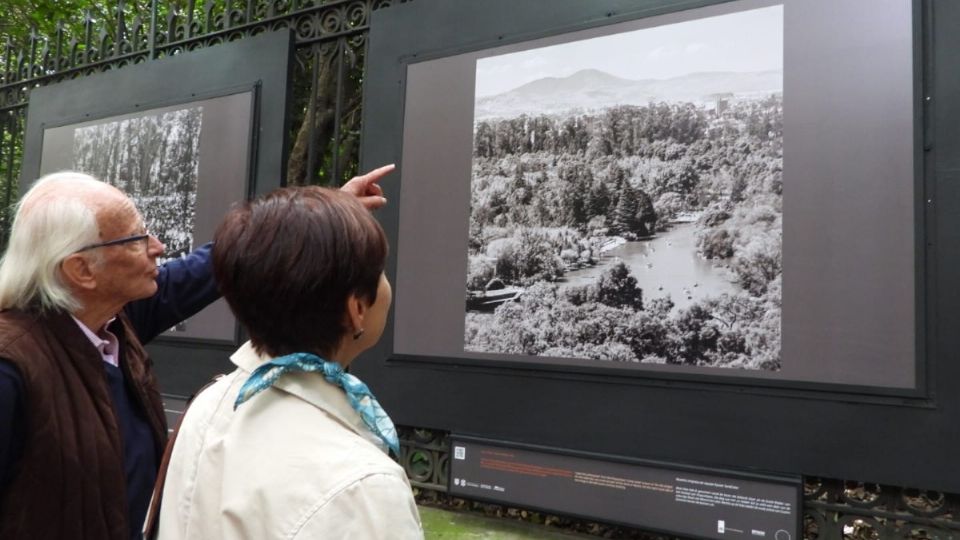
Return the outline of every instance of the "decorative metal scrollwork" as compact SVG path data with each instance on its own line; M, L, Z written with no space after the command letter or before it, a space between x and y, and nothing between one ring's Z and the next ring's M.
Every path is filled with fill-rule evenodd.
M34 34L19 47L9 44L0 53L0 103L5 108L26 106L25 93L17 89L18 85L39 86L85 74L94 73L226 42L281 28L293 28L299 46L305 47L313 43L348 35L351 47L355 47L367 30L371 11L391 5L391 0L334 0L321 3L311 0L234 1L223 7L210 0L198 6L196 0L189 0L183 10L172 9L166 14L127 14L128 7L120 0L112 11L116 19L111 27L108 21L96 19L89 10L83 14L79 35L68 36L66 25L59 25L55 35L48 38Z
M410 478L411 484L419 488L434 490L445 492L447 488L449 469L448 453L449 444L446 434L429 430L404 427L399 427L398 432L401 443L401 451L400 462Z

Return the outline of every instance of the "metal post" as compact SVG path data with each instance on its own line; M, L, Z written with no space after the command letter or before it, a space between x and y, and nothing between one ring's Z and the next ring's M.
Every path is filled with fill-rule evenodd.
M345 49L347 45L345 36L338 39L337 48L337 76L334 115L334 129L331 147L332 156L331 159L331 185L339 185L343 182L340 164L340 153L341 143L340 139L343 92L344 65Z
M318 44L313 46L313 67L311 75L312 79L308 108L304 122L308 122L308 148L307 165L305 174L304 183L308 184L312 184L314 179L316 164L316 142L315 132L317 120L317 107L316 102L318 95L319 74L321 66L320 56L321 56L322 45Z
M150 29L150 34L148 40L149 48L148 59L152 60L156 58L156 35L157 27L156 22L158 14L157 4L157 0L151 0Z

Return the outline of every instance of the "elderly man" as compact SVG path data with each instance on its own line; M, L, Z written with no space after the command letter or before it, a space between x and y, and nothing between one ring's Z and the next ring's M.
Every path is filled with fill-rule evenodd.
M133 202L119 190L83 174L68 172L45 176L34 185L19 203L7 250L0 268L0 538L81 538L119 540L139 537L166 436L165 418L150 360L142 346L167 328L196 313L219 296L212 278L209 245L158 268L156 262L165 246L149 232ZM370 209L386 203L376 182L394 167L388 166L351 180L344 188Z

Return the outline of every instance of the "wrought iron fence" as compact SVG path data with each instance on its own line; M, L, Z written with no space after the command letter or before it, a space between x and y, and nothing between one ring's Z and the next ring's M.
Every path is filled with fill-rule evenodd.
M338 185L357 172L361 115L361 86L370 15L375 10L403 0L209 0L201 5L194 0L160 5L154 0L146 14L137 14L129 2L118 0L107 18L96 18L88 10L78 24L59 23L54 36L43 36L34 31L18 48L8 41L0 55L0 205L0 245L5 245L10 216L9 205L16 199L29 91L33 88L240 39L268 31L287 28L294 30L296 47L293 89L291 148L287 161L288 183Z
M195 0L161 5L153 0L145 16L123 0L118 0L109 17L97 19L88 11L78 25L59 24L53 37L32 33L24 44L7 43L0 54L0 243L5 246L11 207L17 193L29 92L33 88L240 39L275 29L292 28L296 37L296 63L293 78L292 143L287 162L289 183L337 185L358 172L362 77L371 11L405 0L210 0L199 6ZM960 540L960 497L944 493L808 477L805 482L804 535L808 539L885 538ZM446 433L403 427L401 463L423 498L438 501L445 498L449 460ZM587 524L579 529L608 537L634 538L654 536L600 524ZM577 529L575 520L547 515L540 521ZM514 509L499 509L503 516L520 518L540 514Z

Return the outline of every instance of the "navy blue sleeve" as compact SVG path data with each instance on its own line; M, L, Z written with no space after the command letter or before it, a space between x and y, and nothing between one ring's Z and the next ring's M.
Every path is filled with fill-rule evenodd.
M22 381L18 370L11 364L4 360L0 359L0 501L14 475L15 466L22 452L24 433L24 416L22 394Z
M161 333L196 313L220 297L213 277L211 255L212 243L208 243L188 255L170 261L160 267L157 279L158 290L153 296L127 304L124 309L134 328L140 341L145 344Z

